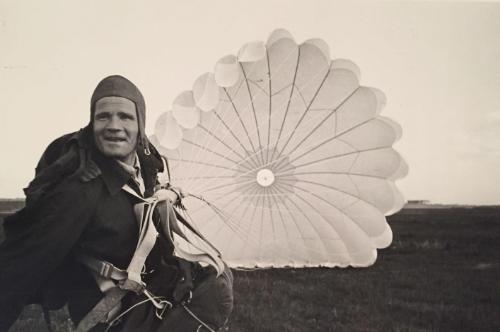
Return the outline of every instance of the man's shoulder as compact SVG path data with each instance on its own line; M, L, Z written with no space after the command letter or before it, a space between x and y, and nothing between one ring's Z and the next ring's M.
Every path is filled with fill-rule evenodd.
M71 140L77 138L80 131L80 130L72 132L63 135L55 139L48 145L47 149L52 149L61 148Z
M61 208L73 208L77 205L82 205L87 206L94 205L101 197L104 186L103 182L100 178L96 178L90 181L83 181L77 177L71 176L65 178L51 190L47 192L41 203L43 204L49 202L53 205L60 205Z
M44 152L37 167L42 167L42 168L51 164L67 151L72 141L76 144L81 131L75 131L61 136L52 141L47 147Z
M83 140L84 130L81 130L60 136L49 144L41 158L36 168L36 176L25 190L27 198L27 205L36 202L40 198L57 188L60 190L64 189L70 191L69 194L77 192L84 183L96 178L99 174L99 169L87 158L88 153L81 154L81 148L86 146Z

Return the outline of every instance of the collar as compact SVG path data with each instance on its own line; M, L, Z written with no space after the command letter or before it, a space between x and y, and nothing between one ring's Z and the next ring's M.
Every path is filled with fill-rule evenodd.
M119 160L116 160L120 166L124 168L131 176L136 176L139 174L141 174L141 167L137 153L135 153L133 165L130 165L126 163Z
M92 159L97 165L101 172L101 177L111 195L114 195L119 192L124 185L128 182L132 175L125 170L115 159L107 157L103 155L94 147L92 150Z

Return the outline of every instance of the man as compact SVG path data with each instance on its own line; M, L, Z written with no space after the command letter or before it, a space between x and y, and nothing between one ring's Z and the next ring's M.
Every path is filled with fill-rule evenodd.
M145 132L145 103L142 95L134 84L122 76L109 76L99 83L91 97L91 119L89 125L78 132L62 136L49 145L37 166L35 178L26 189L26 207L4 221L6 240L0 246L0 331L7 331L27 303L40 303L47 309L61 308L66 302L71 317L81 330L101 330L105 329L153 331L196 330L200 325L196 318L203 317L209 328L219 328L232 310L231 279L229 271L225 271L224 278L216 278L210 270L172 256L173 244L166 236L159 236L153 247L147 249L147 260L139 265L143 273L134 279L127 270L138 255L140 224L134 208L154 195L161 201L176 202L180 197L179 190L157 189L157 175L164 167L160 155L148 141ZM217 286L225 287L224 300L214 318L192 315L183 301L192 289L191 277L192 273L200 280L209 280L210 295ZM181 305L158 315L159 303L153 301L158 294L163 299L177 299ZM108 264L117 271L114 276L100 274L101 264ZM111 326L103 325L101 321L112 321L120 312L124 313L120 324ZM147 302L148 297L151 301L139 309L127 310L140 303ZM203 304L201 300L192 302L194 306ZM160 227L161 221L157 221L154 227ZM161 214L155 211L156 220Z

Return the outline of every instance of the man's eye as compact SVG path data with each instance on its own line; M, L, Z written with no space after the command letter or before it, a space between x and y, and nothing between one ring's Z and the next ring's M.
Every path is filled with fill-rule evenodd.
M135 120L135 117L131 115L125 114L120 114L120 119L125 120Z
M95 117L95 119L100 120L104 120L108 118L108 115L106 114L104 114L100 113L102 114L97 114Z

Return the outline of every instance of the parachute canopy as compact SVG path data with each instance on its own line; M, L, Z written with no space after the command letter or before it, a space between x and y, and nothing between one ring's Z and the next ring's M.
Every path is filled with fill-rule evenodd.
M236 55L226 55L215 64L214 73L205 73L194 82L192 90L183 92L175 99L171 110L160 116L151 139L169 159L173 184L194 195L183 199L195 226L222 252L224 260L234 267L368 266L374 263L378 248L388 247L392 240L392 232L384 217L400 210L405 201L393 182L407 174L407 165L392 146L401 136L401 127L390 119L379 115L386 98L380 90L359 85L360 71L353 62L343 59L330 60L329 46L321 39L312 39L298 45L286 30L275 30L266 42L252 42L243 46Z

